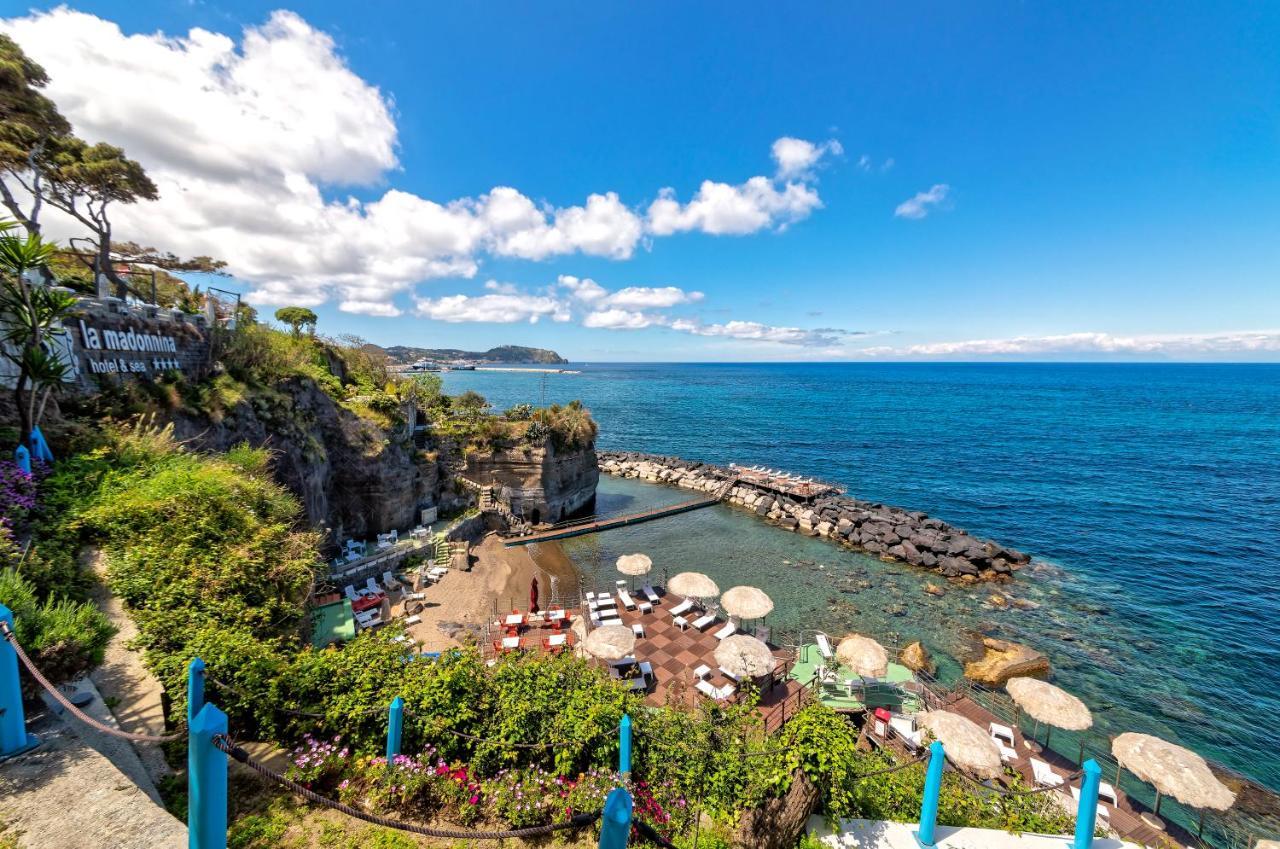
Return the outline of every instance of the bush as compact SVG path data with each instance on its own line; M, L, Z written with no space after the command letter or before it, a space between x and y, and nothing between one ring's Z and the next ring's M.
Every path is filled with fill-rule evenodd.
M13 568L0 569L0 603L13 612L16 638L37 666L53 684L73 679L101 663L105 648L114 630L104 615L91 603L74 601L54 596L39 599L35 585ZM23 676L30 695L38 690L33 681Z

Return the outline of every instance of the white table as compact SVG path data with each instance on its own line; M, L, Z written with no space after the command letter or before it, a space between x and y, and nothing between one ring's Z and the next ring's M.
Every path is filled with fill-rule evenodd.
M519 648L520 642L520 637L505 637L502 641L502 647L505 649L515 649Z
M567 635L562 633L560 634L555 634L548 637L548 646L557 646L564 645L567 640Z
M567 618L564 610L560 609L547 611L547 616L550 621L554 621L563 620Z
M509 627L522 625L524 622L524 618L523 614L510 614L504 618L504 624Z

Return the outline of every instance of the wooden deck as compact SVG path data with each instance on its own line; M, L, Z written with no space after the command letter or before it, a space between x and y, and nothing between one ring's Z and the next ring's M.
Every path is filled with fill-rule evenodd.
M522 536L515 536L504 539L504 545L510 547L561 539L594 533L610 529L632 525L711 506L720 502L720 497L709 496L639 512L608 517L603 517L561 524L545 530Z
M925 690L928 708L946 710L966 717L985 730L993 722L1013 729L1018 757L1014 762L1006 765L1019 774L1027 787L1036 787L1030 760L1034 757L1049 764L1055 773L1065 778L1077 772L1080 766L1069 759L1026 738L1016 723L999 717L967 695L958 691L945 692L933 685ZM1103 775L1103 780L1114 785L1120 804L1115 805L1101 799L1098 806L1108 808L1109 821L1098 820L1105 825L1108 821L1112 831L1123 840L1151 847L1201 846L1203 842L1162 816L1167 828L1159 830L1146 823L1140 816L1150 810L1129 796L1115 781L1115 775ZM902 742L895 737L889 739L877 738L867 725L867 737L877 744L887 746L905 756L907 752ZM1081 786L1078 778L1064 785L1060 795L1063 805L1074 812L1077 803L1067 786Z

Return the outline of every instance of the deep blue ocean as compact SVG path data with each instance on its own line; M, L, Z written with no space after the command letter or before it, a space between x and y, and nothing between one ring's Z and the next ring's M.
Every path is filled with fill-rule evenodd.
M1052 658L1055 682L1079 694L1095 711L1099 736L1134 729L1177 740L1274 788L1280 788L1280 421L1280 365L963 364L574 364L579 374L452 372L444 376L447 391L477 390L496 407L583 399L600 424L599 446L779 468L838 482L852 495L921 510L1033 554L1037 561L1005 589L1033 609L997 608L985 588L950 588L941 599L920 592L930 576L776 529L726 506L576 540L564 548L586 574L609 580L612 558L631 549L650 552L658 568L705 570L722 583L756 583L775 597L777 628L865 631L887 641L921 638L945 659L962 651L973 628L1029 643ZM602 478L600 512L683 496L677 490Z

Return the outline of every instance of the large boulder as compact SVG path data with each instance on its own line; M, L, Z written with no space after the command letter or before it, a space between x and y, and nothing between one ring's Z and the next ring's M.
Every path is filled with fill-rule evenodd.
M1028 677L1047 678L1051 670L1049 659L1040 652L1023 645L986 636L983 640L983 657L965 664L964 675L971 680L992 687L1000 687L1013 677Z
M924 672L928 674L933 674L936 668L933 659L925 646L918 640L910 643L901 650L898 660L904 666L914 672Z

